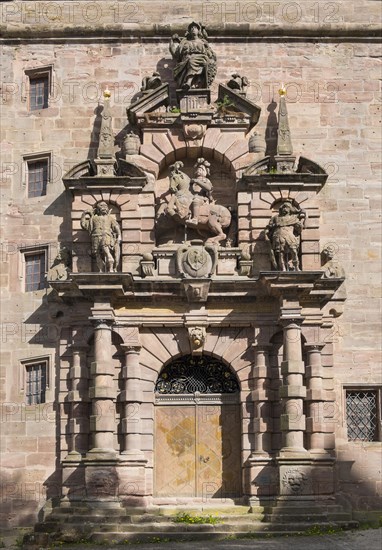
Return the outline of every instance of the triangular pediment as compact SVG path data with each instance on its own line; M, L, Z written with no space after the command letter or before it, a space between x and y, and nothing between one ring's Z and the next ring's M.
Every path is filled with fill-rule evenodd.
M142 96L127 109L127 113L130 124L135 125L137 124L139 118L143 118L146 113L154 112L161 108L169 106L169 85L166 83L163 84L154 89L142 93Z
M254 127L257 123L259 119L261 111L260 107L248 99L243 95L222 84L219 84L218 93L218 102L223 103L228 101L230 105L226 108L235 112L241 112L249 117L250 124L250 128Z

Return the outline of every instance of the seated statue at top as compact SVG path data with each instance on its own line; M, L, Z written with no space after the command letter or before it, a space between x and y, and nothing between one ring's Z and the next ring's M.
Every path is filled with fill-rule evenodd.
M170 52L177 63L174 70L174 77L178 88L186 89L195 88L208 88L211 84L216 74L216 57L207 40L207 34L203 24L192 22L188 27L185 37L181 39L177 34L173 35L170 42Z

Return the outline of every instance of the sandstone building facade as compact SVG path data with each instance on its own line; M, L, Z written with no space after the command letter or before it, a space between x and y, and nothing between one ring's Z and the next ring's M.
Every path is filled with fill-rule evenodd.
M381 394L380 337L380 139L381 105L377 2L304 4L282 2L277 6L245 2L163 3L153 0L127 3L5 2L3 8L2 196L2 521L9 526L34 524L43 508L99 502L137 508L204 502L233 502L254 507L277 502L337 502L354 513L380 508Z

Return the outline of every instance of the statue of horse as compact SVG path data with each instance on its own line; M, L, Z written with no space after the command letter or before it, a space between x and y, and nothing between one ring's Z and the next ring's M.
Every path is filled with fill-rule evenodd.
M191 211L191 206L196 196L190 191L190 184L192 181L189 176L180 170L183 166L182 161L176 161L170 168L170 191L171 195L170 200L166 203L162 204L158 212L158 217L162 214L168 215L177 223L184 225L188 225ZM216 204L205 199L198 209L197 221L192 226L204 239L206 235L213 234L206 241L206 243L218 243L226 239L227 235L223 232L223 228L229 227L232 217L230 211L226 207Z

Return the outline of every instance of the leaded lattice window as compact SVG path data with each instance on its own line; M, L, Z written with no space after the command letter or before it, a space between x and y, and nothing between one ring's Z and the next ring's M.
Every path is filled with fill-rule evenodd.
M193 356L189 355L178 359L169 364L161 371L156 384L155 391L161 394L187 394L196 392L217 394L218 393L234 393L239 391L239 384L235 375L230 368L214 358L206 356Z
M353 440L374 441L378 440L378 405L377 392L368 390L348 390L346 393L346 407L347 427L348 439Z
M48 107L49 88L49 78L48 74L47 74L36 77L30 77L30 110L37 110L44 109Z
M44 251L33 254L25 254L25 291L34 291L42 289L45 287L46 256L47 254Z
M26 365L26 402L28 405L45 403L45 397L47 382L47 365L45 361L33 364Z
M28 178L28 198L35 197L46 195L49 169L48 163L48 159L44 159L31 162L27 162Z

